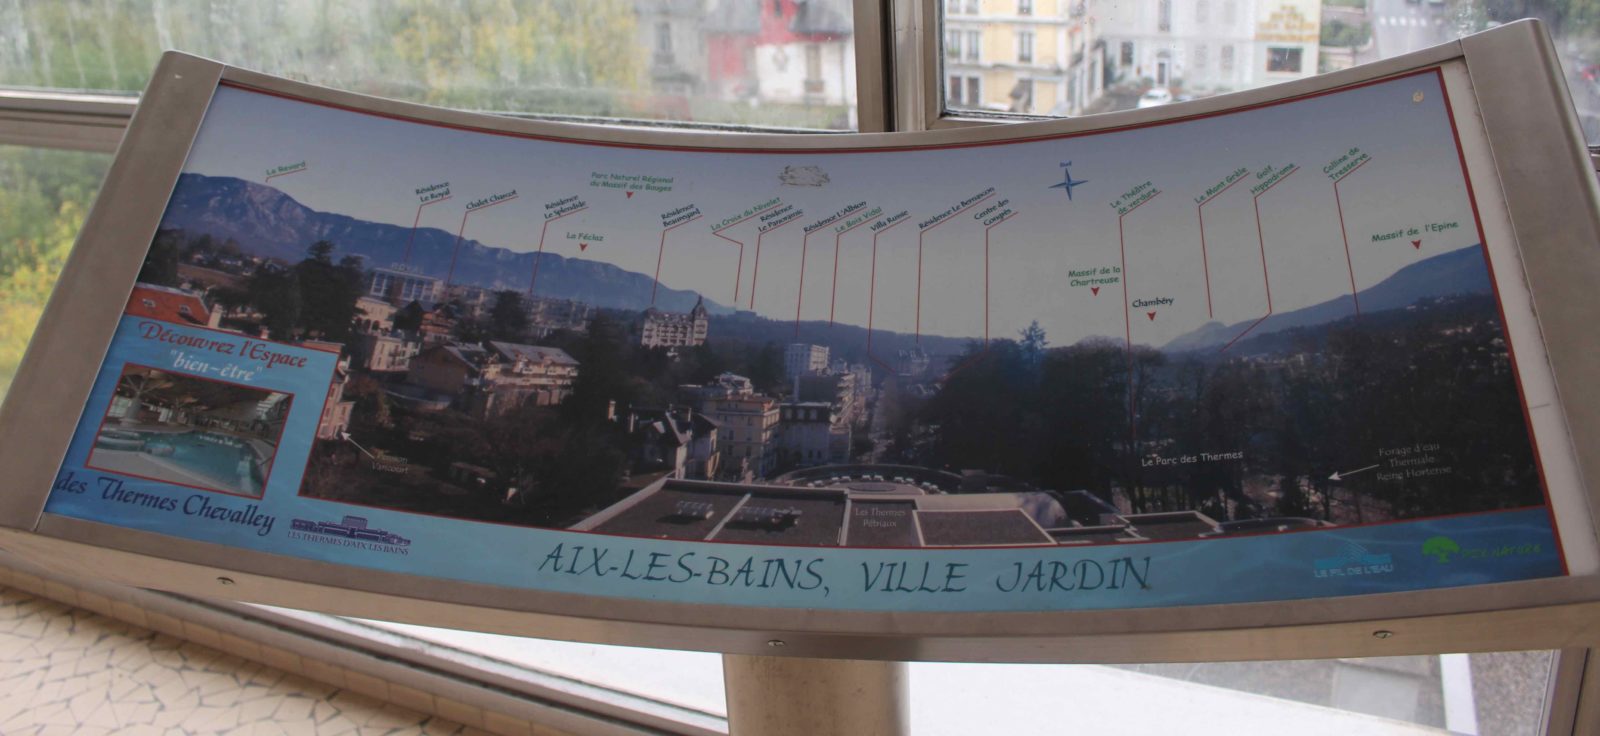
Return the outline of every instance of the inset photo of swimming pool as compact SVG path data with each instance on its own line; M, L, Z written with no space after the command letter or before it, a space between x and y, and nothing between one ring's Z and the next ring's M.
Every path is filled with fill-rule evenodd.
M124 367L86 465L101 471L223 493L260 498L266 486L292 400L290 394L265 390L240 384L180 374L129 363Z

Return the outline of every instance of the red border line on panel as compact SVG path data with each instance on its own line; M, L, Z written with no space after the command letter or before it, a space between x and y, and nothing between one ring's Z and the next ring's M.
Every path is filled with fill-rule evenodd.
M1273 302L1270 285L1270 274L1265 256L1263 227L1260 219L1259 198L1303 168L1296 164L1290 171L1279 178L1253 197L1258 233L1258 243L1260 251L1267 308L1266 314L1254 322L1217 351L1224 352L1254 329L1268 318L1274 314Z
M444 285L448 287L452 284L453 276L460 244L462 240L466 223L470 214L507 202L517 200L519 195L514 195L477 208L468 208L464 210L462 222L458 231L458 235L452 250L452 256L450 265Z
M1439 74L1436 66L1408 71L1348 85L1221 110L1109 128L1021 137L995 141L956 142L943 144L861 147L819 147L806 149L805 154L840 154L920 151L965 148L973 148L1067 139L1106 133L1143 129L1230 115L1302 101L1427 74ZM739 154L795 154L793 148L733 148L696 145L671 145L600 141L554 135L514 132L496 128L425 120L398 114L381 112L345 104L312 99L294 94L270 90L231 80L222 80L218 86L374 117L395 120L433 127L465 131L510 138L610 148ZM829 133L819 133L817 137L828 137Z
M816 148L807 150L808 154L837 153L912 152L941 149L972 148L1066 139L1113 132L1165 126L1202 119L1228 116L1430 74L1437 79L1444 99L1480 241L1500 309L1514 376L1519 374L1497 283L1493 279L1493 268L1483 236L1482 219L1468 171L1458 129L1440 67L1435 65L1421 70L1413 70L1366 81L1238 107L1169 119L1109 128L989 141L927 145ZM426 126L467 131L510 138L602 147L739 154L795 153L792 149L766 148L729 148L706 146L668 145L596 141L559 136L515 132L477 126L428 121L402 115L378 112L349 105L310 99L303 96L269 90L234 81L223 80L217 86L229 87L256 94L270 96L371 117L397 120ZM1523 388L1517 376L1518 395L1523 395L1524 416L1546 500L1544 507L1550 514L1550 522L1559 546L1560 535L1549 500L1549 491L1528 412ZM1533 507L1517 508L1429 517L1431 519L1461 517L1515 511ZM1416 521L1422 519L1407 519L1340 527L1344 529ZM369 508L388 508L326 499L317 499L333 503ZM492 521L441 517L452 519L509 526L523 526ZM874 268L875 264L876 236L894 226L874 234ZM1561 554L1564 573L1567 567L1563 549ZM750 544L737 542L715 542L719 544ZM1148 542L1115 544L1165 543L1152 540ZM741 246L741 262L743 243L723 238ZM606 536L627 537L619 534L602 534ZM427 516L440 516L416 512L407 512ZM1279 532L1279 534L1292 534L1300 531ZM875 549L868 547L852 547L852 549ZM1126 269L1124 269L1124 286L1126 290ZM594 534L599 532L574 532Z
M872 349L873 328L875 313L875 290L876 256L878 244L878 238L889 231L911 220L909 213L903 219L873 233L873 240L871 266L869 278L869 309L866 347L869 358L876 362L893 376L896 372L892 367L877 357Z
M536 282L541 262L548 225L552 222L580 212L586 211L589 207L585 206L545 220L541 229L541 234L534 261L528 294L530 298L534 295Z
M1130 427L1130 451L1136 451L1136 395L1135 374L1133 367L1131 336L1131 293L1129 273L1126 263L1125 237L1123 224L1125 217L1132 213L1144 204L1149 202L1160 196L1163 190L1157 190L1154 195L1136 204L1125 212L1119 213L1118 224L1122 282L1124 287L1125 335L1125 355L1128 373L1128 404Z
M955 220L958 215L996 196L998 192L993 192L972 203L953 212L945 219L933 225L919 231L918 244L918 256L916 302L915 335L915 341L920 345L920 311L922 287L922 276L924 237L927 233L943 225Z
M84 467L102 472L156 482L186 488L259 501L264 498L273 473L278 467L277 453L287 428L286 421L274 439L274 450L271 466L262 479L260 495L238 493L217 488L196 485L99 467L92 463L96 448L92 443L84 462ZM294 409L295 392L261 388L239 383L128 361L124 363L118 374L118 383L130 366L175 376L225 385L242 387L270 394L283 394L289 405L286 415ZM94 436L98 438L103 431L109 418L110 405L108 404ZM256 338L235 333L226 333L251 340ZM316 350L302 346L292 346L304 350ZM319 425L321 417L319 413L318 419ZM175 322L169 324L181 325Z
M1212 202L1234 186L1245 180L1245 175L1240 177L1203 201L1197 204L1197 216L1199 221L1200 237L1202 249L1202 259L1208 307L1208 319L1214 317L1211 285L1209 279L1209 263L1204 226L1203 209L1205 205Z
M805 270L809 236L819 230L814 230L804 233L802 240L802 256L798 278L797 298L794 329L796 339L800 334L800 322L804 291L803 292ZM758 247L758 259L759 257L759 245Z
M758 231L757 246L752 276L752 289L750 299L750 309L754 312L754 303L756 296L762 240L766 234L780 229L799 220L803 210L797 210L790 220L764 231Z
M1342 180L1362 167L1373 159L1369 157L1334 180L1332 185L1336 200L1336 205L1349 273L1351 290L1356 315L1359 317L1361 313L1359 301L1359 293L1356 286L1353 273L1353 265L1339 191L1339 184Z
M437 203L447 201L452 197L448 195L442 198L422 203L418 205L412 228L408 239L403 263L409 265L416 231L420 222L420 216L422 208Z
M831 290L829 324L831 328L834 324L836 304L838 268L840 257L840 239L845 234L868 223L870 221L864 220L856 224L836 233L835 250L835 256L833 266L833 274Z
M1561 562L1563 575L1571 575L1551 498L1549 486L1533 425L1510 331L1492 260L1487 245L1480 212L1461 142L1459 131L1441 68L1435 67L1428 71L1435 76L1454 139L1463 178L1477 231L1481 253L1490 277L1490 282L1501 321L1502 335L1506 342L1515 386L1516 385L1536 469L1544 495L1546 510Z
M984 320L985 324L984 341L986 352L990 338L989 314L990 310L990 232L996 227L1012 219L1017 215L1017 211L1013 211L999 220L985 227L984 276Z
M616 538L738 546L752 546L818 550L826 549L909 551L943 551L956 552L976 550L1015 550L1024 548L1070 550L1081 548L1162 544L1222 543L1231 540L1253 537L1324 533L1366 528L1519 512L1541 507L1530 506L1444 514L1434 516L1378 521L1323 528L1308 528L1260 532L1202 539L1149 539L1086 543L1067 546L1055 542L996 545L978 545L958 547L913 547L800 545L783 543L688 539L548 527L449 515L301 494L296 497L333 504L391 511L405 514L460 522Z
M761 209L724 226L711 230L714 236L735 244L739 246L735 283L731 306L737 311L737 304L739 297L742 274L742 258L745 245L743 241L735 240L721 234L723 232L778 206L778 203L769 207Z
M989 354L989 230L993 230L1017 215L1018 211L1013 211L996 222L991 222L984 227L984 347L978 351L978 355L970 355L941 376L938 381L949 381L950 377L965 370Z
M694 217L674 225L664 228L661 233L660 244L658 252L658 260L655 273L655 282L652 288L652 293L651 304L653 307L656 301L657 291L660 285L660 273L663 261L664 253L664 246L667 233L672 230L695 221L701 219L702 215L695 215Z

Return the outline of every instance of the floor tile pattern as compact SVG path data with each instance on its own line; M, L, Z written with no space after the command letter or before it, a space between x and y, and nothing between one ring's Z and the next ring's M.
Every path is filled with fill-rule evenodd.
M313 735L471 735L482 731L301 677L193 642L185 641L13 588L0 588L0 733L9 736L44 736L55 734L139 736L144 734Z

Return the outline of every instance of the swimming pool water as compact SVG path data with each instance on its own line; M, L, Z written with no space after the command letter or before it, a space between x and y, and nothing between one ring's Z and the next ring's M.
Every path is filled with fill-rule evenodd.
M170 433L137 432L145 442L145 453L178 465L191 472L217 479L225 489L236 489L251 494L259 494L261 490L260 471L253 452L244 446L236 447L207 440L207 437L229 442L240 442L234 439L198 432ZM171 447L170 453L161 450L162 447Z

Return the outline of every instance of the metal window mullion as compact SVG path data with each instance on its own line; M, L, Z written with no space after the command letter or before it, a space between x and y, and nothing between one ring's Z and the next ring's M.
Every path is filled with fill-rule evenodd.
M894 47L891 39L890 6L891 0L855 0L854 5L854 30L856 85L857 130L864 133L889 131L893 129L894 114L891 73L895 66L891 53Z
M1550 670L1545 699L1545 707L1539 732L1545 736L1594 736L1600 733L1600 657L1595 657L1595 650L1582 648L1571 648L1555 651Z
M114 153L137 105L137 99L128 96L68 94L26 90L0 90L0 144Z

